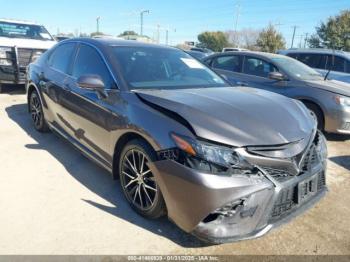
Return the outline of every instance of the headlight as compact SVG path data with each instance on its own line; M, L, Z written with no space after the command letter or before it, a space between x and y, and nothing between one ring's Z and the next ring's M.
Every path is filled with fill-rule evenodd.
M241 169L250 170L255 168L247 162L244 157L240 155L238 151L233 148L217 145L211 144L207 142L204 142L185 137L172 133L171 136L178 148L186 153L191 156L226 168L235 169Z
M344 106L350 106L350 99L349 97L339 96L335 96L334 98L336 103L339 105Z
M318 134L318 142L316 146L316 148L319 158L322 161L320 162L324 162L326 161L328 156L327 143L325 136L320 132Z
M0 47L0 65L11 66L12 64L11 58L9 52L13 51L12 50L11 48L7 47Z

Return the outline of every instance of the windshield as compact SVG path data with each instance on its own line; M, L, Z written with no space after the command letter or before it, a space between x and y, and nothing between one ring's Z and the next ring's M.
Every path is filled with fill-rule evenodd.
M195 59L181 50L165 48L149 47L118 47L113 47L113 52L120 67L121 72L130 89L167 89L190 88L215 87L228 86L219 76Z
M0 22L0 37L21 38L31 39L44 40L53 40L52 38L46 29L42 26L36 25L32 25L8 22Z
M318 72L304 64L294 59L288 57L278 56L280 57L275 57L271 58L272 61L289 75L296 79L303 80L322 80L323 78Z

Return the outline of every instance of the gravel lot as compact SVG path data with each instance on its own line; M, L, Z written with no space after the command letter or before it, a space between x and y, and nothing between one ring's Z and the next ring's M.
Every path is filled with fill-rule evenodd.
M350 254L350 137L328 136L329 154L328 173L327 180L329 191L325 198L312 209L288 224L274 230L260 239L204 247L193 237L184 233L165 218L154 221L148 221L134 213L125 201L117 181L113 181L109 174L88 160L62 139L50 133L46 134L38 134L32 126L29 114L27 112L25 95L19 89L10 93L0 94L0 154L1 158L0 179L0 254L207 254Z

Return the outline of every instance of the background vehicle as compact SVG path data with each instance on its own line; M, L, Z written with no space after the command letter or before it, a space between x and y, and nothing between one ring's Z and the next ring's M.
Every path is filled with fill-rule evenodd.
M26 77L26 67L48 49L53 46L56 42L44 26L33 23L13 20L0 19L0 93L2 89L2 84L24 84Z
M29 108L35 128L44 132L48 127L64 137L85 154L120 179L122 189L127 200L136 211L145 217L154 218L167 214L180 228L210 242L223 242L260 236L268 231L275 225L293 217L296 213L306 209L321 198L326 193L325 178L326 148L325 139L316 128L316 120L300 102L274 93L244 88L229 87L220 76L179 49L130 41L121 41L110 39L72 39L60 43L29 66L27 91Z
M223 48L222 52L228 52L243 51L249 51L248 49L240 48L226 47L227 48Z
M193 47L189 49L192 51L202 52L204 53L211 54L215 53L213 51L207 48Z
M193 57L200 61L209 55L210 54L202 52L190 50L183 50L187 53Z
M337 81L325 80L321 75L311 68L296 60L285 56L266 53L254 52L220 53L206 58L205 57L204 62L211 66L217 73L224 75L231 84L241 86L248 86L262 89L278 93L293 98L300 100L318 117L319 128L332 133L343 133L350 134L350 85L342 82Z
M281 54L286 55L293 58L298 60L311 67L315 69L320 72L324 77L331 68L328 78L345 82L350 83L350 53L337 50L321 49L290 49L288 50L282 50L277 53ZM333 62L333 55L334 57L334 65Z

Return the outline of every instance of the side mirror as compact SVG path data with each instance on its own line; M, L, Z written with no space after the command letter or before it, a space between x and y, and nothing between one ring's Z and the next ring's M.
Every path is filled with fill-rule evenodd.
M98 92L98 94L102 96L102 97L106 97L105 88L104 82L102 80L100 76L96 75L81 75L77 80L77 85L82 88L85 89L92 90Z
M271 79L279 81L283 81L286 80L286 77L282 74L279 72L270 72L268 76L270 80Z

